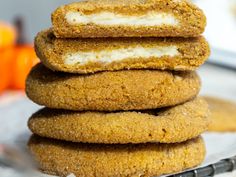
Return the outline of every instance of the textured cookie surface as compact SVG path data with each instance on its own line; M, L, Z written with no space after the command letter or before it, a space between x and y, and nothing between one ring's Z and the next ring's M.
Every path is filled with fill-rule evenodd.
M211 112L210 117L212 120L212 122L209 127L209 131L216 131L223 132L232 131L236 131L236 103L234 103L230 101L219 98L213 97L205 97L205 100L208 102L209 106Z
M206 18L202 11L189 1L185 0L107 0L90 0L86 1L83 1L61 6L52 13L52 20L54 32L57 37L64 38L87 37L85 38L104 37L139 37L143 36L147 37L156 37L179 36L183 37L198 36L204 31L206 24Z
M118 112L114 113L88 112L81 112L81 113L70 111L56 110L45 108L34 114L30 119L28 123L30 129L34 133L44 137L76 142L101 143L119 143L123 144L128 143L139 143L154 142L169 143L182 142L198 136L208 128L210 122L208 118L208 106L206 102L199 98L174 107L157 110L138 112Z
M38 56L46 66L53 70L75 73L93 73L99 71L131 69L158 69L165 70L163 69L174 70L193 70L203 64L208 57L210 52L208 43L206 41L203 37L189 38L188 39L184 38L116 38L76 39L56 39L51 30L46 30L38 34L35 40L35 47Z
M205 154L205 146L203 140L199 138L178 144L135 144L118 145L90 144L73 143L50 139L45 139L34 135L29 142L29 149L35 157L36 161L38 161L40 165L40 169L46 173L62 176L66 176L72 173L76 176L81 177L88 177L101 176L105 177L120 176L120 177L127 176L158 176L164 174L176 172L199 165L204 160Z
M200 82L199 78L195 72L175 72L152 70L140 70L108 72L103 72L90 75L82 75L54 72L48 69L41 64L39 64L33 68L27 79L26 90L28 97L34 102L47 107L52 108L71 110L91 110L106 111L152 109L179 104L191 99L197 95L200 89Z

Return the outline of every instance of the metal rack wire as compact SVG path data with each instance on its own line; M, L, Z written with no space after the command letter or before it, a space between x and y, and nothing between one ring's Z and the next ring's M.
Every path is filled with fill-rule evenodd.
M231 172L235 170L236 168L236 155L235 157L227 159L222 160L214 164L212 164L208 166L204 167L189 171L182 173L180 173L175 175L167 176L170 177L211 177L217 174L223 174L221 173Z

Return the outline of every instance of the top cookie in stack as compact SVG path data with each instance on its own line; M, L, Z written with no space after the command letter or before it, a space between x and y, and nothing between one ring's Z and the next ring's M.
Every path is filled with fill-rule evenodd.
M59 7L52 15L53 28L40 32L35 39L36 52L43 64L37 65L30 73L27 80L26 91L30 99L39 104L47 107L32 115L28 124L31 131L35 134L29 142L30 149L38 161L42 170L48 173L64 176L73 173L77 176L152 176L176 172L196 166L204 160L205 152L204 144L199 135L207 129L209 124L207 104L200 98L196 98L201 86L199 78L194 70L204 63L209 55L209 46L205 39L200 35L204 30L206 23L206 19L202 11L190 2L183 0L89 0L75 3Z
M58 38L97 37L177 37L175 36L184 37L188 37L199 36L204 30L206 23L206 18L201 10L191 3L186 0L90 0L59 7L53 14L52 19L54 33Z

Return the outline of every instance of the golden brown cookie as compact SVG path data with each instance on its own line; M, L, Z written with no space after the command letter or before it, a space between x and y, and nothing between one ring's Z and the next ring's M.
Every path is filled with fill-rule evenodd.
M211 112L210 117L212 120L212 122L209 127L209 131L216 131L223 132L232 131L236 131L236 103L226 100L220 98L212 97L205 97L205 100L208 102L209 106Z
M111 72L105 72L89 75L80 75L65 73L54 72L48 69L41 64L39 64L33 68L28 77L26 85L26 92L29 98L36 103L51 108L74 110L93 110L104 111L127 110L131 110L154 109L179 104L191 99L197 95L200 89L200 80L195 72L176 72L152 70L130 70Z
M42 138L35 135L30 140L28 145L31 152L40 165L40 169L46 173L61 176L66 176L72 173L76 176L81 177L89 177L100 176L105 177L120 176L157 176L169 173L178 172L199 165L204 160L205 154L205 146L202 138L198 138L179 144L128 144L122 145L86 144L65 142L57 140Z
M190 38L107 38L85 39L56 39L51 30L46 30L38 34L35 40L35 46L37 55L46 66L53 70L75 73L92 73L100 71L107 71L127 69L158 69L165 70L163 69L174 70L194 70L204 63L210 54L209 46L204 37Z
M196 98L196 99L174 107L140 112L117 112L113 113L97 112L77 112L60 110L56 110L45 108L32 115L28 123L28 125L32 132L40 136L75 142L100 143L117 143L121 144L130 143L141 143L152 142L171 143L182 142L198 136L203 132L207 130L210 122L208 118L208 114L209 112L207 103L200 98Z
M206 24L206 17L201 10L188 0L112 0L88 0L65 5L63 5L53 12L52 17L53 28L56 36L60 38L73 38L82 37L86 38L103 37L156 37L179 36L184 37L197 36L204 32Z

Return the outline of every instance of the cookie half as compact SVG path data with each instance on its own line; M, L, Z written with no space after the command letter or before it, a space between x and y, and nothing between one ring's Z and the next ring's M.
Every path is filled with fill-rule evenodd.
M211 112L210 117L212 119L212 123L210 124L209 131L216 131L223 132L232 131L236 131L236 103L224 99L213 97L205 97L206 101L208 102L209 106Z
M165 70L163 69L174 70L194 70L204 63L209 56L210 51L209 46L205 39L203 37L189 38L116 38L76 39L56 39L51 30L46 30L38 34L35 40L35 47L38 56L46 66L53 70L75 73L92 73L100 71L131 69L158 69Z
M206 24L206 18L203 12L196 6L188 0L115 0L89 0L87 1L83 1L61 6L53 12L52 17L53 29L56 36L60 38L74 38L81 37L85 38L106 37L158 37L179 36L184 37L197 36L204 32Z
M154 109L179 104L191 99L197 95L200 89L200 80L195 72L176 72L152 70L128 70L112 72L105 72L89 75L83 75L55 72L48 69L41 64L39 64L33 68L28 77L26 85L26 91L29 98L36 103L51 108L74 110L89 110L106 111L127 110Z
M40 165L40 169L46 173L61 176L66 176L72 173L76 176L85 177L104 176L108 177L115 176L158 176L164 174L177 172L197 166L204 160L205 154L205 146L202 138L198 138L179 144L135 144L118 145L90 144L85 144L65 142L57 140L41 138L42 137L34 136L30 139L28 146L33 155Z
M209 111L207 103L203 100L197 97L196 99L174 107L162 109L139 112L117 112L113 113L99 112L78 112L59 110L54 110L45 108L32 115L28 123L28 125L31 131L36 134L45 137L75 142L98 143L108 143L106 144L114 143L118 144L135 143L157 142L166 143L171 143L182 142L198 136L203 132L207 130L210 122L208 116Z

